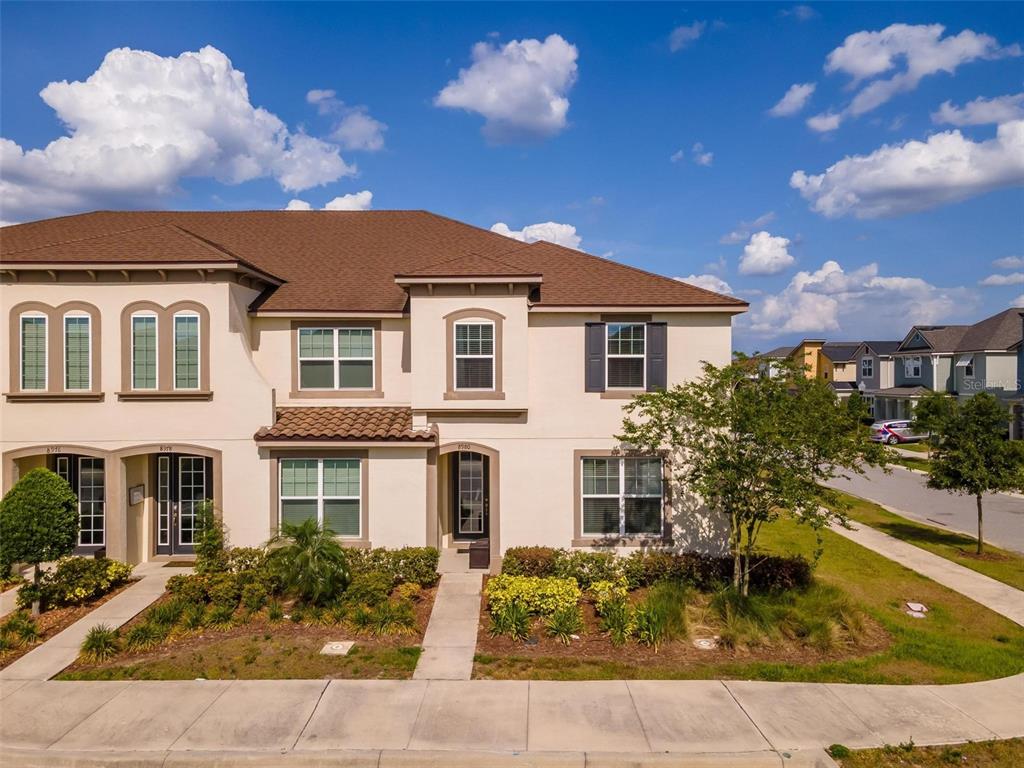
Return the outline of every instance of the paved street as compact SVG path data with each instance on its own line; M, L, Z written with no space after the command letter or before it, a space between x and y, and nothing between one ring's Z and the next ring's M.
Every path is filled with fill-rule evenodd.
M874 501L897 513L922 522L974 535L977 529L976 505L973 499L927 488L924 475L897 467L888 475L879 470L869 470L866 476L830 483L831 487ZM984 497L984 514L985 540L1002 547L1024 553L1024 499L1002 494L995 494Z
M133 766L186 765L208 760L218 765L373 765L647 765L799 766L828 765L821 749L834 742L863 748L912 740L919 745L1024 736L1024 675L998 680L953 686L887 686L718 681L593 681L589 682L284 680L278 681L0 682L0 763L7 765L102 765L129 760Z

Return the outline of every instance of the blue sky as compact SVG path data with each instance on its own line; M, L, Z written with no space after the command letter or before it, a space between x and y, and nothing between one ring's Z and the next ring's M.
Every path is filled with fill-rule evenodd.
M911 322L973 321L1024 299L1024 56L1024 10L1017 3L757 4L28 4L5 2L0 10L0 131L3 141L2 219L17 221L101 207L157 207L218 210L284 207L295 199L317 209L338 198L345 207L424 208L488 228L501 221L522 238L541 235L579 244L583 250L674 277L697 276L751 301L753 310L737 322L736 347L751 351L810 336L844 339L901 337ZM181 55L208 47L205 75L181 74ZM792 86L814 89L801 106L799 97L771 112ZM107 61L103 57L118 47L150 52ZM244 79L248 95L225 84L223 74ZM188 95L184 104L167 95L178 87ZM60 86L95 75L92 86ZM563 227L522 228L551 221Z

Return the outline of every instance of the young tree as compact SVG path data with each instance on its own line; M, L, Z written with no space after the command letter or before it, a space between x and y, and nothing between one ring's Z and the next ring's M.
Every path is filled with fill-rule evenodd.
M779 377L751 377L748 361L742 358L724 368L704 363L702 378L664 391L638 395L627 405L621 440L645 452L667 452L674 483L684 492L696 494L708 508L723 513L729 521L734 587L747 594L751 559L761 527L785 515L819 529L835 521L845 522L845 507L840 496L822 484L846 471L862 473L864 464L885 465L890 451L868 439L868 427L860 422L856 411L840 403L824 381L805 377L793 363L780 363Z
M1024 441L1009 441L1005 435L1009 418L1008 410L990 393L980 392L959 405L953 404L950 415L941 424L939 430L940 439L929 471L928 486L958 494L975 496L978 517L977 554L983 553L983 494L994 492L1024 490Z
M918 402L914 409L912 426L915 433L927 433L928 458L930 459L946 423L954 414L956 402L951 396L941 392L929 391Z
M344 550L329 528L321 528L316 519L309 519L297 525L282 523L279 535L268 541L268 562L278 575L285 589L309 604L322 605L335 598L346 589L350 580L350 572Z
M34 590L36 597L32 605L32 614L38 617L40 608L38 596L41 563L56 560L73 552L77 542L79 527L79 518L76 496L67 482L54 473L44 468L35 468L21 477L0 502L0 562L8 569L15 563L26 563L34 566Z

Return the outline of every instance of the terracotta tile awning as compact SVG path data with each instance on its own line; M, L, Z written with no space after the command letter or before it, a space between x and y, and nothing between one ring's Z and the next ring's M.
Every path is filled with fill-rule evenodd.
M410 408L394 407L283 407L277 409L276 420L272 426L261 428L253 438L258 442L294 441L357 442L422 442L427 443L436 441L436 433L432 430L413 430L412 425L412 412Z

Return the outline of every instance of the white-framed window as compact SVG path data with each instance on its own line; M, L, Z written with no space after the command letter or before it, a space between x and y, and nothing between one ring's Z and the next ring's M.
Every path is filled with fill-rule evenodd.
M131 315L131 384L133 390L143 390L156 389L158 384L158 345L157 328L158 320L156 314L151 312L140 312Z
M873 376L874 362L873 357L866 356L861 358L861 378L872 378Z
M458 321L454 323L454 381L456 390L493 390L495 386L495 324L491 321Z
M298 348L299 388L306 390L323 390L346 389L373 390L375 382L375 366L374 332L373 328L300 328Z
M606 328L607 335L606 378L608 388L644 389L646 385L646 325L642 323L607 323Z
M200 383L200 317L197 312L185 311L176 313L173 317L173 351L174 389L189 390L199 389Z
M656 457L583 457L581 476L581 531L584 536L612 536L661 535L663 531L662 461Z
M922 371L922 358L918 356L904 358L905 378L920 378Z
M39 313L25 313L20 316L20 384L22 390L46 390L48 385L47 317Z
M69 313L64 316L64 390L91 390L91 317L87 314Z
M348 538L361 538L361 459L345 458L281 458L279 462L279 518L281 523L300 524L308 519L315 519L323 527L331 530L338 536Z
M105 541L105 462L103 458L79 457L77 496L78 494L80 521L79 546L102 546Z
M973 378L975 373L974 354L967 354L959 357L955 366L963 368L965 378Z

